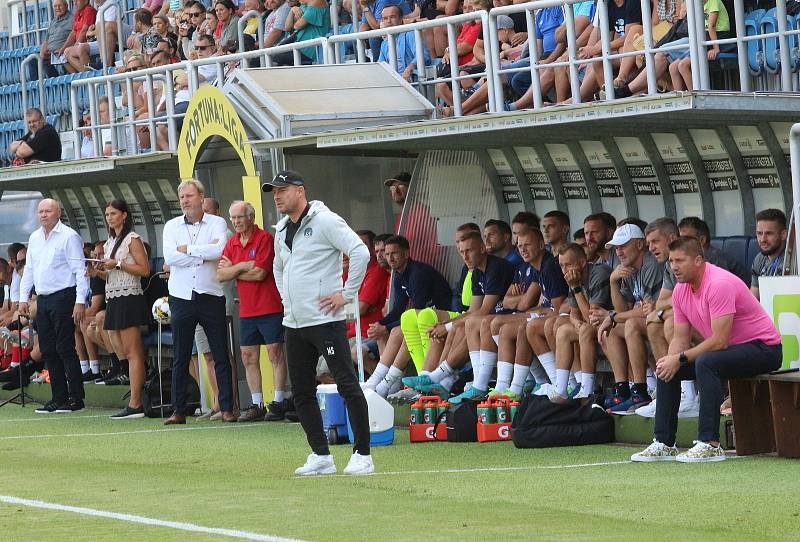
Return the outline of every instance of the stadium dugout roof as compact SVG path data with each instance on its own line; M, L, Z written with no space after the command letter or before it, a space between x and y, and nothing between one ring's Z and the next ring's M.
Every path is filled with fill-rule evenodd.
M360 149L413 152L434 149L466 150L566 142L610 137L636 137L658 132L678 132L691 129L715 129L733 125L761 125L772 122L795 122L800 120L800 93L752 94L716 92L684 92L568 106L554 106L535 111L525 110L514 113L486 114L456 118L414 122L398 125L339 130L296 137L251 141L255 148L282 148L315 147L319 149Z

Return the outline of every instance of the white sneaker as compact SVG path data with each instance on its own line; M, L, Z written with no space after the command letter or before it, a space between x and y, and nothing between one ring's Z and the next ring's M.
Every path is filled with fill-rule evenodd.
M336 474L336 468L332 455L328 455L320 456L312 452L308 457L306 463L301 467L295 470L295 475L304 476L309 476L331 474Z
M540 386L539 389L534 392L533 395L542 396L548 396L555 391L555 387L549 383L545 383Z
M694 418L699 417L699 401L697 396L692 397L688 397L684 394L682 394L681 401L678 413L678 418Z
M711 462L722 461L726 459L725 453L721 446L713 446L707 443L700 441L694 441L694 446L685 452L676 456L676 461L684 463L707 462Z
M647 404L635 410L635 414L647 418L654 418L656 411L656 401L654 400Z
M670 447L654 439L653 442L643 451L633 454L630 459L634 462L648 462L671 461L675 461L679 453L677 448L674 446Z
M351 475L365 475L374 473L375 470L371 455L361 455L358 453L353 453L348 463L343 472L344 474Z

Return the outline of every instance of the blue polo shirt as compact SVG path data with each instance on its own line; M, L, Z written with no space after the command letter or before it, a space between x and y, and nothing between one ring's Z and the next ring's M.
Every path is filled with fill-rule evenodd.
M391 311L378 322L390 329L399 325L402 313L410 307L419 310L429 307L433 307L442 310L449 310L452 292L449 285L443 276L430 265L410 259L403 273L395 272L393 274Z
M376 20L379 21L382 19L382 11L385 7L395 5L400 7L404 16L409 14L412 11L408 1L403 0L377 0L367 7L372 13ZM368 24L367 21L366 15L364 14L361 21L362 24Z
M541 291L541 299L540 306L545 307L552 307L551 299L559 297L566 297L568 293L568 286L565 281L562 270L555 257L545 250L539 269L536 269L533 265L529 266L533 269L533 275L532 282L536 282L540 285Z
M543 40L543 52L546 56L556 48L557 42L555 35L556 29L564 23L564 12L561 6L541 9L536 14L536 19L537 38Z
M515 246L504 258L504 259L513 264L515 268L519 266L524 263L524 261Z
M502 300L506 293L514 278L515 266L505 259L491 255L487 255L487 260L485 268L483 271L477 268L473 269L472 274L472 296L498 295L500 297L493 310L494 314L503 311Z

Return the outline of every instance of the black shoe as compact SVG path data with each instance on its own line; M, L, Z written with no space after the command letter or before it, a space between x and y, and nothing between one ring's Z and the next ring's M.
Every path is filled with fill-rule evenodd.
M280 421L286 419L287 412L295 410L292 399L285 399L281 401L272 401L267 405L268 413L264 416L265 421Z
M300 422L299 417L296 411L297 410L290 410L285 413L285 418L287 422L294 423L298 423Z
M82 381L85 383L94 383L102 376L98 373L94 373L90 370L82 374Z
M55 413L59 406L59 402L52 400L43 406L35 410L35 413L40 414L50 414Z
M129 385L130 381L129 376L125 374L121 374L111 378L97 383L103 385L110 386L125 385Z
M18 381L19 377L18 373L19 369L18 365L5 370L0 372L0 382L10 382L16 380Z
M145 416L144 411L142 406L135 408L131 408L130 406L126 406L126 407L116 414L111 416L110 415L110 419L118 420L123 419L128 419L141 418Z
M68 413L79 412L84 410L84 403L82 399L69 399L57 407L55 411L57 413Z

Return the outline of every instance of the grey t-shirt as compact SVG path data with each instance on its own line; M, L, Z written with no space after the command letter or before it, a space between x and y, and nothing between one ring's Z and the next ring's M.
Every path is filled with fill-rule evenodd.
M71 12L67 11L65 15L50 22L47 30L46 37L48 48L51 52L59 49L64 46L69 35L73 28L73 15Z
M646 251L642 267L632 276L621 279L620 284L620 292L625 299L634 306L639 305L644 300L654 301L658 299L662 285L663 265L658 263L655 257Z
M586 280L583 282L582 287L587 300L590 305L597 305L609 310L613 308L611 303L609 278L611 273L611 268L604 264L596 264L588 263L589 272ZM579 308L574 295L570 292L567 300L571 308Z
M751 285L751 272L747 269L736 259L732 257L713 246L709 246L704 252L704 257L706 261L724 269L734 274L742 280L747 285Z
M677 281L672 269L668 259L663 265L664 265L662 288L670 291L674 290Z
M759 288L759 277L764 276L775 276L783 274L788 270L782 269L784 266L784 259L785 251L783 251L771 261L767 256L760 252L756 256L753 261L751 286Z

